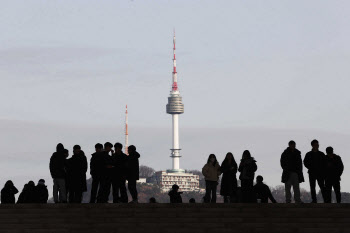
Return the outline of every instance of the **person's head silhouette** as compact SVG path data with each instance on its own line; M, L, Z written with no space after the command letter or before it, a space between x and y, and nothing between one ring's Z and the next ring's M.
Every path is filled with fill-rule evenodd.
M293 150L297 149L296 148L296 144L295 141L291 140L288 144L290 149Z
M263 177L260 175L256 177L256 181L258 185L259 184L263 183Z
M315 139L316 140L312 140L311 144L312 148L314 151L318 151L319 147L319 142Z
M120 143L118 142L114 144L114 148L116 153L120 153L122 151L123 145Z
M95 151L98 153L102 151L103 149L103 145L101 143L97 143L95 146Z

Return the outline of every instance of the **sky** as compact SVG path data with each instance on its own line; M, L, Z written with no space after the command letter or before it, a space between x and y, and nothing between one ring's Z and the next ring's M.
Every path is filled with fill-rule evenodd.
M347 154L350 137L348 120L350 115L348 87L350 83L350 30L350 2L318 0L302 1L231 1L184 1L143 1L41 0L9 1L0 0L0 94L0 138L1 154L0 184L12 178L20 189L28 179L46 178L48 186L52 184L48 168L48 161L58 142L63 142L69 150L75 144L80 144L89 157L96 142L123 141L125 104L129 107L130 143L135 144L141 154L141 163L162 170L170 168L171 126L171 116L166 113L165 108L171 85L173 29L176 29L177 65L179 86L186 112L180 116L180 144L182 156L180 166L187 169L201 169L210 153L215 153L221 161L226 153L231 150L238 162L244 149L249 149L258 162L258 173L265 176L265 181L270 185L280 185L279 157L290 139L294 139L303 155L310 149L310 141L315 138L319 139L322 151L331 144L347 166ZM350 184L346 177L350 175L345 167L342 190L350 192ZM301 186L308 189L308 181Z

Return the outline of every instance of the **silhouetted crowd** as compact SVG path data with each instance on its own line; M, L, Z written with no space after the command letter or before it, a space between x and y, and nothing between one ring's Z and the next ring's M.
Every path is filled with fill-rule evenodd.
M139 178L139 162L140 154L136 151L136 147L131 144L128 148L128 156L122 150L123 147L121 143L116 143L113 151L113 146L109 141L103 145L99 143L95 145L95 153L93 153L90 162L90 173L92 178L92 182L90 203L108 203L110 192L112 187L113 203L128 203L128 197L126 187L126 181L128 181L128 189L132 198L132 203L137 203L138 199L137 195L136 182ZM83 192L87 191L86 176L88 165L86 156L79 145L73 146L73 156L69 159L67 159L69 155L68 151L62 144L58 144L50 160L50 170L54 185L53 188L54 203L82 203Z
M344 167L340 156L335 155L332 147L326 147L326 155L319 150L319 143L316 139L311 142L312 150L305 155L305 157L302 161L301 153L296 147L295 141L290 141L288 146L281 155L280 163L283 170L282 177L282 181L285 185L285 189L286 203L291 203L292 199L291 188L293 188L294 194L294 201L297 203L302 203L300 196L300 183L304 182L303 169L303 163L308 170L311 194L312 198L312 203L317 203L316 190L316 180L322 194L323 199L325 203L331 203L332 197L332 189L334 189L337 203L341 202L340 182ZM219 177L222 173L220 194L224 197L224 203L233 202L254 203L258 202L267 203L269 198L272 203L276 202L268 186L263 183L263 177L259 175L256 179L256 184L253 183L257 167L256 161L247 149L243 154L239 166L237 164L232 153L228 153L220 166L214 154L209 155L208 161L203 167L202 172L205 178L206 186L206 193L204 198L204 202L209 203L216 203L216 194ZM237 186L236 172L240 172L239 178L241 183L240 187Z
M326 147L326 155L319 150L319 143L315 139L311 143L312 148L302 160L301 153L296 147L296 143L291 140L281 156L280 163L283 170L282 181L285 185L285 191L286 203L291 203L292 199L291 189L293 188L295 203L302 203L300 196L300 183L304 182L303 165L308 169L312 203L317 203L316 190L316 181L319 187L325 203L332 203L332 189L334 189L337 203L341 203L340 182L344 167L340 156L335 155L332 147ZM138 203L138 196L136 183L139 178L139 162L140 154L136 151L136 147L132 145L127 148L128 154L122 152L123 147L121 143L117 143L113 146L109 141L103 145L99 143L95 145L95 151L90 158L90 171L92 182L90 203L107 203L112 189L113 203L128 203L128 197L126 183L132 199L131 203ZM224 198L224 203L267 203L270 199L271 203L276 203L269 187L263 183L263 177L258 175L254 186L255 174L258 168L257 163L248 150L244 150L239 166L235 160L233 154L229 151L220 166L214 154L210 154L206 163L202 169L206 185L206 192L202 202L207 203L216 203L218 181L222 174L220 193ZM56 150L51 157L49 166L51 175L53 179L53 197L55 203L81 203L83 195L87 190L86 175L88 164L85 154L79 145L73 146L73 156L69 158L69 151L60 143L56 146ZM44 180L40 179L36 186L32 180L25 185L16 203L48 203L48 190ZM15 204L15 196L18 192L12 181L8 180L1 192L1 204ZM172 203L183 203L179 186L175 183L168 194ZM239 171L240 188L235 177ZM148 202L156 203L155 197L151 197ZM188 202L197 203L193 198Z

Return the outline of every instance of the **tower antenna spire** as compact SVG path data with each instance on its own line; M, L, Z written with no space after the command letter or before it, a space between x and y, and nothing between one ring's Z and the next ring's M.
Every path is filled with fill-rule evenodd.
M125 121L125 154L129 155L128 154L128 134L129 136L128 131L128 108L126 104Z
M176 62L176 43L175 28L174 28L173 45L173 71L172 76L173 78L172 91L178 91L177 79Z

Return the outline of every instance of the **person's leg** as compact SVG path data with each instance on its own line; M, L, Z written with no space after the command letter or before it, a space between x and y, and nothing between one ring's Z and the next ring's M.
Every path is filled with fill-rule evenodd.
M54 178L53 181L53 192L54 202L57 203L59 202L58 191L58 186L57 179Z
M98 188L100 181L97 177L92 177L91 193L90 199L90 203L95 203L96 201L96 197L98 189Z
M332 203L332 183L330 179L325 179L325 193L326 197L325 199L325 203Z
M210 181L205 180L206 186L206 192L204 197L204 201L205 203L209 203L210 201L210 191L211 193Z
M290 176L288 180L285 184L285 189L286 203L291 203L291 179Z
M130 193L132 197L133 202L134 201L137 201L138 198L137 197L136 181L137 180L132 179L130 180L128 180L128 188Z
M224 198L224 203L229 203L229 196L223 196Z
M247 194L248 184L247 180L242 179L241 181L241 185L242 199L242 203L247 203L248 201Z
M321 192L322 197L325 203L325 183L324 178L321 177L317 177L317 182Z
M250 203L254 203L256 202L256 198L253 187L253 180L248 180L247 186L249 187L247 187L248 201Z
M300 185L298 175L297 173L293 173L291 174L292 178L292 184L294 193L294 197L295 203L300 203L302 202L300 196Z
M83 193L82 191L77 191L76 190L75 195L74 199L75 197L75 203L82 203Z
M65 179L55 179L56 186L57 188L57 192L58 202L62 203L66 203L67 201L67 195Z
M128 199L126 187L126 180L122 178L120 180L120 186L119 184L120 192L120 198L122 203L127 203L128 201Z
M76 191L74 190L70 190L70 196L69 200L70 198L70 203L76 203Z
M112 187L113 199L113 203L117 203L120 202L119 192L120 188L119 185L120 187L120 182L118 177L114 177L112 181Z
M313 174L309 173L309 180L310 186L310 190L312 201L313 203L317 203L316 190L316 178Z
M211 184L211 203L216 203L216 197L217 187L217 183L216 181L212 181Z
M341 203L341 192L340 181L334 181L333 184L334 191L336 196L336 199L337 203Z
M111 186L111 181L109 177L105 177L101 183L101 187L98 193L97 202L100 203L107 203L109 199L109 197Z

